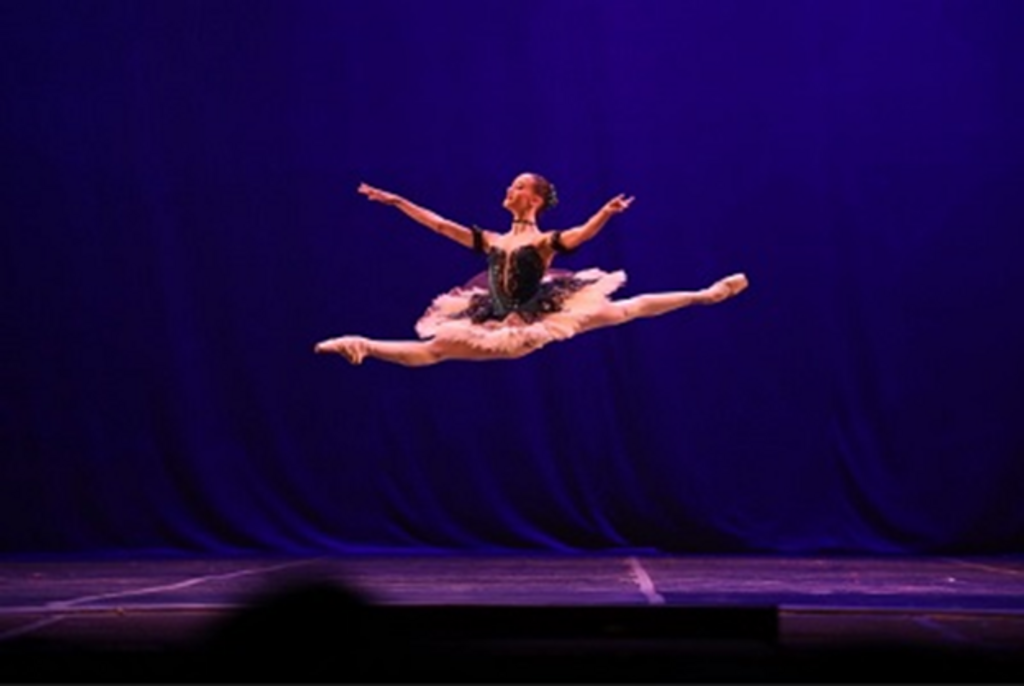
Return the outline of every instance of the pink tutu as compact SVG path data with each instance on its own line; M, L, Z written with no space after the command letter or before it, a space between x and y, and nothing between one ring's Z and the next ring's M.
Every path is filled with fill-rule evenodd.
M416 324L416 332L423 339L453 340L486 351L505 353L537 349L551 342L565 340L575 335L586 321L603 309L609 301L609 296L626 282L626 274L622 269L609 274L595 267L580 272L548 271L540 282L555 298L558 304L556 309L525 317L515 312L503 318L476 322L467 314L474 303L489 295L485 278L478 277L464 285L437 296Z

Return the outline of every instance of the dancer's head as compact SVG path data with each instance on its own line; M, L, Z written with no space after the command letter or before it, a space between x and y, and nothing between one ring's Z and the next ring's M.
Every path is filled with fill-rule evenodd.
M533 214L538 215L547 209L555 206L558 201L554 185L541 175L534 173L523 173L515 178L507 190L503 206L514 214Z

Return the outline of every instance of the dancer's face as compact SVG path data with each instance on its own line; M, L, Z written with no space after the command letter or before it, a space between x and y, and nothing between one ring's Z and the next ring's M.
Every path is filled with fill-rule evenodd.
M515 213L522 213L532 210L536 212L544 201L535 191L533 177L529 174L520 174L513 181L507 189L503 207Z

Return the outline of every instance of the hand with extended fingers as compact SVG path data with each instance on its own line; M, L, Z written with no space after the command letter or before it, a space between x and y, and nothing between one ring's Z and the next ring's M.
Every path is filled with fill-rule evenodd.
M370 186L365 183L361 183L357 190L360 193L366 196L369 200L382 203L388 205L393 205L397 203L399 199L398 195Z
M611 199L603 208L605 212L613 214L622 212L630 206L634 200L635 196L626 197L625 194L620 194Z

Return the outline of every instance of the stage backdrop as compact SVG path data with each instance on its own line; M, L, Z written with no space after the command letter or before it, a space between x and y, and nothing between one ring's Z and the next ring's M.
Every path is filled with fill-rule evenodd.
M430 551L606 551L836 553L1024 552L1024 277L1024 2L992 0L716 0L374 1L215 0L11 2L0 3L0 280L3 306L0 366L0 551L12 554ZM353 333L403 340L433 297L484 269L481 257L355 192L362 180L403 195L457 221L505 230L510 219L500 204L509 181L522 171L542 172L556 184L563 203L543 217L542 228L573 227L620 191L637 196L634 205L559 267L624 269L630 278L620 295L703 287L732 272L746 271L752 287L735 300L582 335L520 360L407 369L372 360L359 367L311 351L319 339Z

